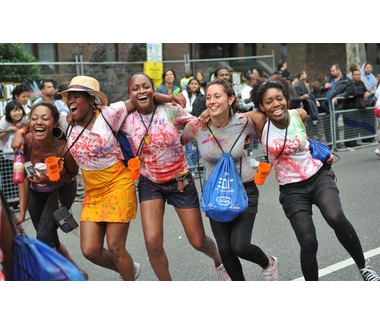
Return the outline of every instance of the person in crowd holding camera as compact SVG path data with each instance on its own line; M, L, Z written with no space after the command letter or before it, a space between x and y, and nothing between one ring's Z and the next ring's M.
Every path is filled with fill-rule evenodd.
M25 161L33 164L35 172L28 169L24 182L18 185L20 204L20 211L16 219L18 225L25 221L27 208L37 235L38 239L59 252L69 260L76 265L65 246L60 242L58 234L58 226L53 218L53 214L58 208L58 200L56 192L57 190L59 199L62 205L69 210L75 198L76 186L75 178L78 172L78 167L73 158L68 150L66 141L63 131L58 127L59 113L57 109L51 102L40 101L33 105L30 112L29 133L25 135L24 142L24 151ZM64 157L64 164L58 182L50 180L45 170L37 168L36 164L44 164L45 159L51 156L58 157ZM85 278L88 279L87 273L83 270L81 270ZM20 130L21 133L26 131Z
M251 244L252 233L257 211L259 192L254 180L254 173L244 152L244 145L246 136L257 140L257 136L252 121L242 114L236 114L239 105L233 89L227 81L215 78L208 86L206 90L206 109L209 116L208 125L223 148L223 152L208 129L204 129L195 120L191 121L186 125L181 137L183 145L196 138L200 153L206 164L206 181L209 177L224 152L229 152L233 144L238 140L231 153L237 169L240 173L248 198L248 208L236 218L229 222L219 222L209 217L212 230L215 237L224 266L233 281L244 281L245 279L239 258L258 264L262 269L264 280L269 281L278 281L278 257L268 257L258 246ZM199 118L204 121L204 114ZM243 129L243 133L238 137Z
M181 106L168 103L158 106L154 101L154 86L150 77L142 73L137 73L128 80L128 96L137 109L127 117L125 130L130 139L134 151L141 161L141 173L138 183L138 191L143 229L146 247L151 265L159 281L168 281L172 280L169 268L169 261L163 246L164 239L163 226L165 207L166 202L174 207L181 221L190 244L197 250L213 259L219 280L230 280L224 268L215 243L210 237L206 236L199 207L199 199L194 180L190 172L178 131L180 127L185 125L190 121L196 118L189 113Z
M249 118L251 113L257 131L261 139L262 147L274 169L276 179L280 187L280 195L279 199L285 213L295 233L301 249L300 257L303 276L307 281L318 280L317 250L318 246L314 224L312 218L312 204L316 205L326 221L334 231L339 241L356 263L361 275L365 281L380 281L380 277L366 265L360 241L355 230L344 214L339 197L339 193L332 170L327 170L321 161L313 158L310 151L308 139L305 129L307 114L303 109L289 109L291 92L291 85L286 79L277 76L252 88L251 96L256 108L265 114L260 115L250 112L246 113ZM331 164L333 160L332 154L326 163Z

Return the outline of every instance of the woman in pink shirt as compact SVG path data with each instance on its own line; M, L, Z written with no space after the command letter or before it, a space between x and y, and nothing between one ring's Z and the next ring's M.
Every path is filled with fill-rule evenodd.
M181 221L190 244L196 249L213 259L218 275L219 280L230 280L224 268L215 243L210 237L205 234L199 206L199 198L180 139L179 132L180 127L185 125L195 117L180 106L175 106L170 103L156 105L154 101L154 88L152 80L145 74L140 73L131 77L128 83L128 96L138 109L128 115L123 131L130 137L132 146L141 163L141 175L138 182L138 191L143 229L149 260L156 275L159 280L172 280L169 270L169 262L163 246L163 222L166 202L174 207Z

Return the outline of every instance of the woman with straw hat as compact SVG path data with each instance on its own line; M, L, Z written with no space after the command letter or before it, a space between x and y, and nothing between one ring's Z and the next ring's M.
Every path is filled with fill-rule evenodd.
M121 278L125 280L133 280L138 277L140 270L140 265L132 262L132 258L125 247L130 221L136 218L137 202L135 184L131 177L129 169L124 166L122 153L111 130L107 123L116 131L120 129L129 112L135 110L134 104L129 100L108 105L108 98L100 89L99 83L96 79L86 76L76 76L71 81L68 89L59 93L67 98L70 111L70 126L65 116L61 114L59 125L67 134L68 146L77 164L82 170L84 180L85 196L82 206L81 217L81 247L83 255L93 263L120 273ZM172 95L156 94L154 101L180 103L185 101L182 94ZM12 146L14 150L23 149L23 136L28 130L28 126L24 126L20 132L16 132ZM104 248L104 237L106 240L108 249Z
M107 125L106 120L114 130L119 130L123 121L128 114L123 102L118 102L109 106L107 96L100 90L99 83L96 79L86 76L76 76L71 81L68 89L59 93L67 98L67 104L72 117L76 122L76 126L68 125L65 119L61 118L61 126L67 132L68 146L73 157L82 171L85 190L85 195L82 205L80 234L82 254L92 262L100 266L119 272L122 280L134 280L138 275L140 267L136 262L134 265L132 258L125 247L130 221L136 218L137 202L135 184L123 162L124 157L111 130ZM104 238L106 241L108 249L104 248Z

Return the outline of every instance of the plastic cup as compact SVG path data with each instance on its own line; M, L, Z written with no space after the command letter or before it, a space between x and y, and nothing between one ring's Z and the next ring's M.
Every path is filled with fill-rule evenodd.
M36 174L40 176L41 173L45 174L46 175L47 175L47 171L46 164L44 163L37 163L36 165L35 163ZM41 187L46 186L46 184L36 184Z
M60 178L60 172L62 171L63 167L63 163L62 158L52 156L45 159L45 162L48 176L51 181L58 181Z
M137 158L133 158L129 159L128 164L128 166L130 170L131 177L134 181L135 180L139 179L140 175L140 162L139 158L135 157Z
M254 181L256 185L263 185L267 177L270 173L271 169L271 165L265 162L261 161L260 162L258 166Z

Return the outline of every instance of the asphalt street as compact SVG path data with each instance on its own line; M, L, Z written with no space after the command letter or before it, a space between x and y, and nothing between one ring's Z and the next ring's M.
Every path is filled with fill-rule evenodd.
M300 266L298 243L278 201L278 186L272 173L260 190L259 209L251 241L258 245L268 254L277 256L280 262L279 275L280 282L263 282L259 266L241 260L247 282L235 282L219 283L212 261L204 255L194 250L188 242L180 222L172 207L167 205L165 217L165 248L168 256L173 282L159 282L152 271L145 248L139 212L131 225L127 242L127 248L135 261L141 264L142 269L138 282L120 282L117 273L92 264L83 257L80 250L79 228L68 234L60 232L59 236L78 265L89 273L89 281L85 283L4 283L1 288L0 305L5 308L3 314L16 315L20 324L36 319L36 311L42 309L44 317L39 316L39 324L50 324L54 318L55 325L66 324L69 317L85 319L87 323L102 324L111 322L132 321L141 323L162 322L166 324L204 324L216 321L220 324L264 322L270 318L277 323L308 324L356 324L363 321L378 320L377 304L378 290L375 283L364 282L352 260L321 216L318 209L314 209L314 220L319 242L318 259L320 282L303 282ZM380 242L379 233L380 225L378 195L380 172L380 157L374 154L376 144L368 147L337 153L341 159L333 165L344 211L358 233L363 249L371 267L380 274ZM36 235L29 217L23 225L28 236ZM79 201L73 205L74 216L79 221L81 205ZM212 237L208 219L204 217L205 232ZM196 179L198 190L200 182Z

